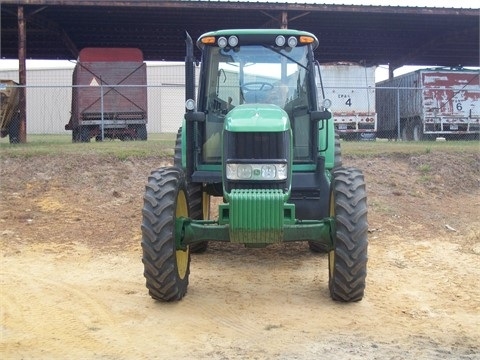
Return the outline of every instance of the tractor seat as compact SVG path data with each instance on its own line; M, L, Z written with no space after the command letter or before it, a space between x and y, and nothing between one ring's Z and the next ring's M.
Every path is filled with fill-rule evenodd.
M252 90L244 93L244 97L245 103L265 103L268 96L268 91L260 91Z

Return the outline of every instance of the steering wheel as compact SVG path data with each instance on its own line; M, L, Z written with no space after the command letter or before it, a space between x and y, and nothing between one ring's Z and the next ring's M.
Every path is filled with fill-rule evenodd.
M247 83L244 83L241 87L242 91L269 91L273 89L273 85L267 82L251 82Z

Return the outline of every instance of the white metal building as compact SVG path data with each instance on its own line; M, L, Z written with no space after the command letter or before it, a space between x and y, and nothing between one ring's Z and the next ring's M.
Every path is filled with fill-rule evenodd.
M27 69L27 134L71 134L63 128L70 118L72 89L71 90L74 62L71 68ZM183 63L157 63L147 64L148 108L148 117L147 132L152 133L176 133L182 122L184 114L184 82L185 72ZM18 81L18 70L0 70L0 79Z

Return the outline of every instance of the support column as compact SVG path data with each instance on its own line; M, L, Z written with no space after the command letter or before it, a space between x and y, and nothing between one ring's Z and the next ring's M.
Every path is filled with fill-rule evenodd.
M281 29L287 29L288 27L288 13L285 11L282 12L281 23Z
M26 143L26 74L26 23L24 15L24 10L23 6L18 6L17 14L18 22L18 48L19 70L19 86L20 84L19 93L19 116L20 122L19 127L19 143Z
M395 68L391 65L390 64L388 69L389 73L389 79L392 79L394 76L394 72Z

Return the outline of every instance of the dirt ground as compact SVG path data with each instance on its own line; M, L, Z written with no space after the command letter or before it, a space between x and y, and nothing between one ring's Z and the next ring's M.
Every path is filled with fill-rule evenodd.
M326 255L310 253L306 243L282 244L260 249L248 249L230 244L211 244L207 253L192 256L190 283L187 296L178 303L155 302L147 294L141 261L140 228L143 191L148 172L164 164L157 159L137 159L119 160L112 157L76 156L0 157L0 315L0 359L384 359L480 359L480 154L427 153L414 156L397 154L365 158L345 157L344 164L360 167L366 175L369 209L369 258L366 294L362 302L347 304L334 302L329 298Z

